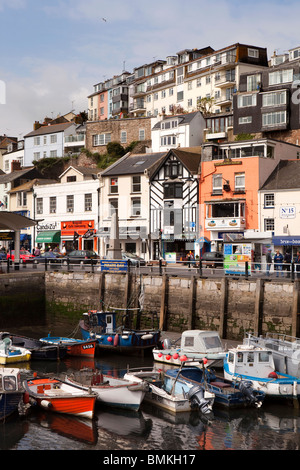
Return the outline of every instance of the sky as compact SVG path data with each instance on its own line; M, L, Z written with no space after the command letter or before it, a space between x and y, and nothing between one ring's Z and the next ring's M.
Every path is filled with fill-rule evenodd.
M237 42L267 48L269 59L275 50L279 54L300 45L299 29L300 3L295 0L253 1L197 0L127 0L41 0L0 0L0 135L6 134L20 139L33 130L34 121L43 122L45 117L56 118L73 110L77 113L88 109L88 95L92 93L94 85L125 71L132 72L134 68L177 53L182 50L209 46L217 50Z

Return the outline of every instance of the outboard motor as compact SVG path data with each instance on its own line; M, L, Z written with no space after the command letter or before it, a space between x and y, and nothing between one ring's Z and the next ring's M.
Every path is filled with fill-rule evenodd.
M251 381L241 381L239 384L239 389L244 396L245 396L246 400L252 404L259 406L259 402L258 402L256 397L255 392L253 389L253 385Z
M172 345L172 343L170 339L169 338L165 338L163 342L163 349L171 349Z
M191 408L199 408L200 411L204 414L208 414L212 412L212 406L210 402L210 400L204 398L204 391L203 387L199 386L193 386L188 392L188 393L184 395L189 399L191 406Z

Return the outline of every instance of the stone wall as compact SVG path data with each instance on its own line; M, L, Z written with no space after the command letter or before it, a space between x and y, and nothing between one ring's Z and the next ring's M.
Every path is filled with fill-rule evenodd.
M17 311L22 316L23 306L32 304L32 308L43 295L46 299L46 310L52 314L68 316L73 320L77 320L83 312L89 309L119 308L122 316L127 308L134 313L139 304L139 300L143 302L143 310L147 312L157 312L162 330L181 332L187 329L210 329L219 331L221 338L241 340L247 331L262 335L268 332L282 333L299 337L299 281L291 282L272 280L265 281L261 279L236 279L228 277L207 279L196 276L184 277L151 274L143 275L121 273L117 274L110 273L56 272L49 271L44 274L12 274L0 276L0 319Z

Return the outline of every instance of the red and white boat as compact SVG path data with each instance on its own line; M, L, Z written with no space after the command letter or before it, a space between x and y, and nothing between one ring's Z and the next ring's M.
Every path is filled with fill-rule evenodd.
M67 355L71 356L75 356L94 357L95 355L97 340L95 339L82 340L73 338L63 337L57 337L48 335L47 337L40 338L40 341L50 344L61 345L67 348Z
M25 380L23 383L25 389L28 393L32 404L36 404L44 409L55 412L69 414L74 416L88 418L92 419L94 415L94 411L96 399L96 394L81 389L76 386L67 383L57 378L41 378L35 377Z

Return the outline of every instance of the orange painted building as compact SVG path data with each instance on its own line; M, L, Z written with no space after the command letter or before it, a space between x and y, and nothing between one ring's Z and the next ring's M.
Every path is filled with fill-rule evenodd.
M258 191L281 159L289 159L296 158L299 153L299 146L268 139L253 140L218 144L214 143L203 144L199 191L200 237L204 237L211 242L211 251L222 251L223 241L243 239L246 233L260 232Z

